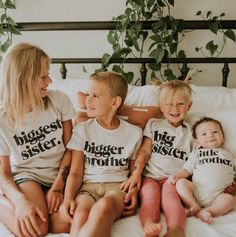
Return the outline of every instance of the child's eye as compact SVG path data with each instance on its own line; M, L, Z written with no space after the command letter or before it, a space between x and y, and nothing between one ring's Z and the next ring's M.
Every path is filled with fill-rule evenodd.
M216 133L220 132L216 130L214 131L212 132L214 133Z
M206 133L202 133L202 136L206 136Z

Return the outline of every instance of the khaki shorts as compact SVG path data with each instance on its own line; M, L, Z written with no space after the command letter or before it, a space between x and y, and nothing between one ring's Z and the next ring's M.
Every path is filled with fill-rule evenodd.
M118 195L124 197L126 194L127 193L119 189L119 184L122 184L120 183L112 183L106 182L108 183L83 183L82 186L79 191L78 195L86 194L90 196L96 201L105 196L106 195L114 195L112 194Z

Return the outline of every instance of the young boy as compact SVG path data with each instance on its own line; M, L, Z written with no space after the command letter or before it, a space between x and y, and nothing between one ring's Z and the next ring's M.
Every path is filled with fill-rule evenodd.
M115 219L119 218L124 210L130 212L137 205L137 190L133 189L131 192L127 193L119 189L119 184L127 179L129 171L129 166L134 159L142 140L142 130L138 127L120 119L117 116L117 111L123 103L127 94L128 86L126 80L119 74L112 72L101 72L91 75L89 85L86 102L88 116L94 118L76 125L73 131L73 135L67 147L72 150L72 162L70 172L67 180L65 192L65 198L61 208L64 215L65 220L72 223L70 232L70 236L91 237L106 237L110 236L112 225ZM125 209L126 201L129 206Z
M176 183L176 188L182 200L189 208L187 214L190 216L195 215L203 221L210 224L214 217L226 214L235 207L235 199L233 195L224 192L224 189L234 181L235 177L235 172L236 162L234 156L229 152L221 148L224 141L224 136L222 127L219 121L208 117L204 117L195 123L193 127L193 136L196 140L198 148L191 153L188 160L180 171L168 178L171 183ZM189 178L192 174L192 182L182 178ZM202 210L201 207L205 207Z
M137 184L140 189L142 173L144 176L143 183L140 191L141 207L139 212L142 225L143 225L144 237L154 237L159 236L161 229L159 222L160 218L160 209L162 208L167 222L168 228L166 237L184 237L184 227L186 219L184 209L174 186L166 182L169 176L181 169L187 159L190 152L192 138L190 125L184 121L184 119L191 106L191 89L188 84L182 81L173 80L162 84L160 89L160 108L165 118L163 119L150 119L145 128L143 142L138 152L137 157L132 175L129 179L120 186L124 190L132 188Z

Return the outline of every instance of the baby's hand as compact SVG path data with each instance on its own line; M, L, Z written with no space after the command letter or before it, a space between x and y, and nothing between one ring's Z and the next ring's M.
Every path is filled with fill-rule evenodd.
M173 174L169 176L167 181L171 184L175 184L179 178L176 174Z
M131 175L127 181L125 181L119 185L119 188L124 191L131 191L136 185L139 191L141 187L141 177L140 175L136 175L134 171L132 175Z

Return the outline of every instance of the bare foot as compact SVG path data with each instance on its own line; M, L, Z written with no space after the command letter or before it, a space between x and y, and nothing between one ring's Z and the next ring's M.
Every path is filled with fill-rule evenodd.
M143 228L144 233L144 237L158 237L160 232L161 232L162 226L162 224L153 222L154 221L146 221Z
M166 237L185 237L185 234L183 229L178 226L176 226L168 228L167 233L163 236Z
M208 210L204 209L201 210L195 215L204 222L209 223L207 224L211 224L213 220L213 218L211 214Z
M186 211L186 216L188 217L195 216L195 215L199 210L200 212L200 208L201 209L199 205L194 205L196 206L192 206L187 210Z

